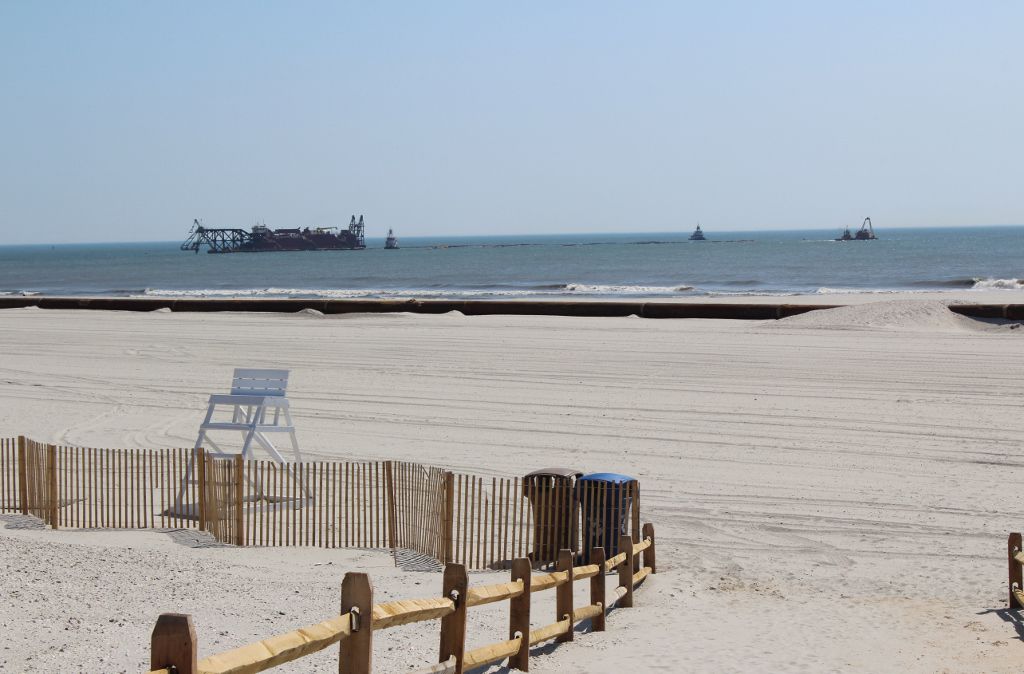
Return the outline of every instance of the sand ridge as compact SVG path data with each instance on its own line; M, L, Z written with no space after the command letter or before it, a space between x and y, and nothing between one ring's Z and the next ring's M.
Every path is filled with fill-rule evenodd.
M913 331L989 331L1004 329L1015 329L1020 323L1009 321L984 321L961 315L949 310L947 302L936 300L914 300L902 299L853 305L804 313L782 319L773 324L779 329L787 329L795 327L834 330L875 330L879 329Z

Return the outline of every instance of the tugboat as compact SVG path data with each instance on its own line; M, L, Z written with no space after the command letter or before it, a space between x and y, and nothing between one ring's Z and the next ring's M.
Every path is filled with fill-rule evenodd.
M842 235L835 241L872 240L877 240L870 218L868 216L864 221L861 227L855 234L851 234L849 227L845 228Z
M393 235L393 230L389 228L389 229L385 243L385 249L399 249L397 238Z
M700 224L698 224L694 232L690 235L689 240L692 241L705 241L706 239L702 230Z

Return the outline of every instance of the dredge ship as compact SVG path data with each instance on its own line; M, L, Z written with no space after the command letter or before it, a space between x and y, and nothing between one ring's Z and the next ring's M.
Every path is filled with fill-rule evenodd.
M365 248L364 229L364 220L361 214L358 219L353 215L347 229L324 227L285 229L270 229L264 225L255 225L251 230L207 228L196 219L187 239L180 246L181 250L199 252L201 247L207 246L207 253L228 253L333 250L357 250Z
M860 229L855 234L851 234L849 227L845 227L843 234L835 241L873 240L877 239L869 216L864 221Z

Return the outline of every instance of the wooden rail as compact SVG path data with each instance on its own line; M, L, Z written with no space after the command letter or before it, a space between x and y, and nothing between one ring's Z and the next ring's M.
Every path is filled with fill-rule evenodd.
M372 670L373 632L428 620L441 620L439 663L420 672L455 674L508 659L508 668L528 672L530 647L551 640L572 641L575 623L591 619L593 632L605 630L605 616L612 606L632 607L633 589L656 571L654 527L650 523L643 525L644 539L636 544L625 534L618 543L623 551L607 561L615 563L609 568L603 548L592 549L588 565L573 566L574 558L570 550L560 550L557 571L534 576L530 559L520 558L513 562L510 582L468 587L466 570L463 564L450 563L446 566L441 596L373 604L373 587L366 573L346 573L342 583L340 616L199 660L197 637L190 615L161 614L151 635L151 674L253 674L293 661L339 643L339 673L344 674L370 674ZM500 601L510 602L509 638L466 651L465 645L467 609ZM549 589L557 590L555 621L534 629L531 624L530 595ZM586 606L572 608L574 581L590 580L590 600ZM612 605L605 602L605 573L616 569L620 582ZM639 561L640 569L634 572L634 560ZM1017 552L1021 543L1017 534Z

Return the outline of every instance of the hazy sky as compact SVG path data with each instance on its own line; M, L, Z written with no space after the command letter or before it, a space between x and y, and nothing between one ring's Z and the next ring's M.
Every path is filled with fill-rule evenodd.
M1024 223L1024 2L631 2L403 2L61 2L4 0L0 8L0 243L181 239L196 216L211 226L346 224L351 213L365 213L370 235L486 234L689 230L699 220L710 230L840 227L870 215L877 227Z

